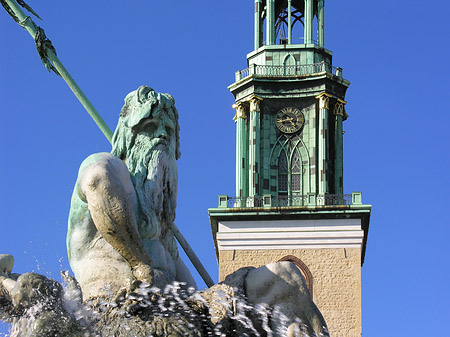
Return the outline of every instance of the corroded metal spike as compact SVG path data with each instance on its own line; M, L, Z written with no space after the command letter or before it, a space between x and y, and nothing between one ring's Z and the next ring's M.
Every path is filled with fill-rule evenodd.
M17 2L20 6L24 8L31 13L36 17L41 20L42 20L38 14L27 4L26 4L24 0L17 0Z

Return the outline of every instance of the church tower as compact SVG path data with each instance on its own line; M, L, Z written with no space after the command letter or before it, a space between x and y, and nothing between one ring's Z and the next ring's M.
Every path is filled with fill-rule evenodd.
M219 207L208 209L219 266L219 279L244 266L258 266L282 260L288 260L296 264L304 276L314 300L324 316L332 337L361 337L361 269L364 259L371 210L371 206L362 204L361 192L343 193L343 123L347 118L345 94L350 82L343 78L343 70L332 63L332 52L325 48L324 16L324 0L255 0L254 23L254 50L247 55L248 68L235 72L235 82L228 87L236 99L234 120L236 124L236 196L219 195Z

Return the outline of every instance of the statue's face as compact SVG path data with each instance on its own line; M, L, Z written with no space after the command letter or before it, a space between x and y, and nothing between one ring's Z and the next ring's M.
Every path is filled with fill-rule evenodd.
M173 154L175 153L176 147L176 126L175 122L164 113L162 113L156 116L153 116L142 121L142 125L140 128L140 133L147 134L150 139L152 139L152 147L155 149L165 150Z
M119 122L113 137L113 153L118 157L122 159L129 158L131 151L136 151L140 153L144 153L148 150L156 149L160 148L176 158L180 158L179 137L178 113L174 105L174 99L168 94L161 94L146 86L142 86L137 89L126 96L125 103L120 114Z

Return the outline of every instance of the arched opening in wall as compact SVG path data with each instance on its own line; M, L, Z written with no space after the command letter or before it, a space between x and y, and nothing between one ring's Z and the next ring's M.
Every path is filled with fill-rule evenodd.
M292 18L292 43L296 44L300 44L304 43L304 17L303 10L298 9L294 7L292 7L292 14L291 12Z
M296 73L296 61L294 57L290 54L288 54L284 59L283 63L284 67L284 75L295 75Z
M260 29L259 42L260 40L259 46L262 46L267 44L267 35L266 28L265 28L267 24L266 22L267 18L266 16L266 12L263 10L261 14L260 21L260 27L263 27Z
M275 32L276 44L288 44L289 28L289 8L286 0L283 4L281 1L279 6L275 9L276 13L275 24ZM304 7L298 8L291 6L291 17L290 24L291 22L292 43L296 44L303 43L304 29L303 24L304 13L303 15Z
M281 9L281 11L278 16L276 20L275 27L275 31L277 44L288 44L288 26L289 28L288 19L288 9Z
M312 299L313 295L313 278L312 274L307 266L298 258L292 255L289 255L285 256L276 262L287 261L289 261L296 265L299 269L305 279L306 283L307 286L311 296Z
M317 13L314 13L313 20L313 42L314 44L318 44L318 39L319 34L318 29L319 28L318 24L318 20Z
M294 57L290 54L289 54L284 58L283 65L286 67L295 67L296 65L296 61Z

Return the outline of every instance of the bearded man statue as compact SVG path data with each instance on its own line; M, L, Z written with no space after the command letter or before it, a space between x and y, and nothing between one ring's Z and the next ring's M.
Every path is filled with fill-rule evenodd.
M72 197L67 242L70 265L81 288L84 300L115 293L137 280L161 288L174 281L179 281L196 288L195 281L179 256L172 229L174 223L177 194L177 169L176 160L180 157L178 113L174 105L174 99L168 94L161 94L146 86L142 86L126 96L124 105L120 113L118 125L112 139L112 153L97 153L88 157L81 165Z

